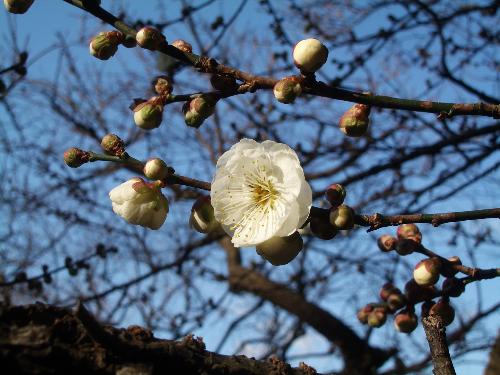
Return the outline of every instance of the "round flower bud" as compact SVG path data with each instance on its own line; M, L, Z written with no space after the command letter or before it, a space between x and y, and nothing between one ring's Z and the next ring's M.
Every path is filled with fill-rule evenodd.
M348 136L354 137L358 137L364 135L368 128L369 124L369 120L370 106L363 104L355 104L348 110L343 114L339 122L339 126L341 131Z
M435 316L440 318L445 326L450 325L453 321L455 316L455 312L454 308L450 305L448 301L444 299L440 299L439 301L430 308L429 313L430 316Z
M435 297L436 291L435 287L433 285L425 286L417 284L415 280L412 279L405 284L405 294L409 302L414 304L423 301L429 300Z
M149 179L154 180L161 180L167 177L169 173L169 169L165 162L158 158L152 158L147 161L144 166L143 171L144 175Z
M272 237L260 244L256 245L256 252L275 266L284 265L292 261L299 253L303 247L303 239L297 231L290 235L285 237Z
M340 184L332 184L326 189L325 194L325 196L328 201L332 206L333 207L337 207L342 204L346 196L346 189Z
M418 324L418 319L414 312L404 310L396 315L394 318L394 326L397 331L404 333L410 333L415 330Z
M385 323L387 318L387 314L385 308L380 307L376 307L368 314L367 323L370 326L376 328L380 327Z
M407 239L410 238L415 240L420 243L422 238L421 232L417 226L418 225L412 224L403 224L398 227L397 232L397 236L399 240L403 239Z
M294 102L297 96L298 96L302 93L302 89L299 77L291 76L290 77L286 77L280 80L274 85L273 92L276 99L280 102L285 104L289 104Z
M215 74L211 76L210 81L213 88L220 91L233 91L237 90L239 86L234 78L229 76Z
M335 209L330 209L330 215L329 219L331 224L338 229L343 230L352 229L354 225L354 216L355 214L352 208L343 204Z
M116 52L119 44L123 41L124 37L122 33L117 31L111 31L109 32L101 32L91 40L89 47L89 51L91 55L101 60L107 60L113 56Z
M338 233L338 229L331 225L329 221L325 218L315 216L311 216L309 224L310 224L310 229L313 234L317 237L323 240L330 240L334 238Z
M304 73L313 73L317 71L327 60L328 56L328 50L319 40L311 38L312 39L306 39L299 42L295 45L293 52L293 57L295 65Z
M202 125L205 118L202 116L194 112L189 111L185 111L184 114L185 122L189 127L198 128Z
M163 106L155 101L156 98L153 98L148 101L144 102L140 104L134 108L134 121L137 126L145 130L150 130L159 127L162 121L163 110Z
M363 324L367 324L368 316L373 310L374 309L372 305L370 303L362 308L357 312L357 317L359 321Z
M173 41L171 45L184 52L191 53L192 53L192 45L184 40L179 39L177 40Z
M377 243L378 246L381 251L385 252L389 252L395 249L397 244L397 240L395 237L388 235L383 235L378 238Z
M102 138L101 142L101 146L103 150L107 153L111 155L120 156L125 152L125 146L123 141L121 138L114 134L107 134Z
M452 277L444 280L442 287L444 293L449 296L452 297L459 297L465 290L465 284L460 280L454 277Z
M434 285L438 281L440 274L441 262L439 258L433 257L418 262L414 269L413 277L417 284L424 286Z
M151 50L155 50L159 49L161 45L166 43L166 39L164 35L158 30L152 27L144 27L138 31L136 35L136 40L138 45L143 48Z
M84 164L88 162L90 158L90 154L87 152L77 148L70 148L64 152L64 161L66 165L72 168L77 168Z
M171 80L168 76L163 75L155 78L153 82L153 87L155 92L159 95L163 96L167 96L172 93L173 89L173 86Z
M201 95L189 101L184 104L182 109L185 117L185 122L188 126L198 128L202 124L205 119L214 113L215 109L215 101L212 97L205 95Z
M34 0L4 0L4 5L7 11L14 14L24 14L31 6L33 4Z
M211 200L210 196L200 196L194 203L191 211L190 222L190 226L200 233L209 233L214 231L220 228L220 224L215 220L213 207L211 204Z
M446 277L450 278L455 276L458 272L458 270L454 269L453 266L462 265L461 259L457 256L454 256L447 259L447 262L443 262L441 269L441 274Z
M383 285L379 293L380 297L383 301L387 301L388 298L390 294L394 293L396 290L397 289L392 283L388 282Z
M392 311L396 311L400 309L406 305L407 304L407 300L404 294L403 295L399 289L397 289L397 292L390 294L387 300L387 304L390 310Z

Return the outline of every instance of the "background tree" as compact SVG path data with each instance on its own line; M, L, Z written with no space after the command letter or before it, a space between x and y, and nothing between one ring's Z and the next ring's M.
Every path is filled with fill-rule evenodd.
M104 63L88 55L88 41L100 31L112 31L107 16L90 1L55 2L48 5L39 1L23 16L4 16L3 31L9 41L2 48L2 152L2 293L4 305L41 301L70 308L80 299L100 322L114 325L141 324L157 335L177 339L193 332L204 337L208 350L230 354L242 353L264 359L273 354L294 365L303 360L324 372L404 374L424 370L431 365L428 345L421 327L408 336L396 332L390 321L378 331L359 324L355 313L369 302L377 301L380 288L388 281L402 289L422 256L380 252L375 242L378 235L395 233L396 227L365 233L369 217L357 216L357 227L324 242L305 228L303 251L287 266L274 267L250 249L235 249L226 236L198 234L187 225L193 202L207 185L173 177L164 191L170 202L170 214L158 232L127 224L112 212L106 192L139 172L127 163L95 163L73 170L63 165L61 154L69 147L98 151L103 135L117 133L125 142L127 152L138 160L160 157L180 175L211 182L217 157L242 138L269 139L291 145L297 152L313 192L315 207L329 207L322 196L330 183L342 183L347 189L346 202L358 213L388 215L475 210L498 207L498 111L497 2L417 1L386 2L377 1L333 3L326 1L194 2L182 1L170 6L103 3L103 7L136 30L148 24L161 30L169 42L182 38L192 44L195 55L212 57L224 67L207 64L194 70L185 55L170 47L165 54L120 46L115 56ZM497 279L471 283L464 294L452 301L457 316L448 330L448 343L455 362L492 347L498 325L499 300L493 292L499 285ZM420 225L424 246L445 257L459 256L464 265L486 269L498 266L498 221L459 222L454 224ZM293 105L278 104L271 90L277 79L299 74L292 61L293 44L311 35L321 40L330 50L328 62L315 76L325 86L309 79ZM177 99L165 106L162 126L149 132L135 127L129 106L134 98L152 98L151 79L160 74L169 74ZM185 126L181 107L187 96L201 92L214 92L221 97L213 113L198 130ZM360 138L347 137L338 129L338 121L353 102L372 103L369 131ZM54 13L66 16L55 22L68 32L47 34L44 46L24 43L25 36L40 32ZM238 79L239 89L215 90L210 82L211 74L198 72L215 70ZM475 106L442 107L428 100L458 103L483 103ZM485 368L487 359L483 354L475 368ZM377 95L423 100L400 101ZM37 19L39 27L24 24ZM15 318L3 314L4 323Z

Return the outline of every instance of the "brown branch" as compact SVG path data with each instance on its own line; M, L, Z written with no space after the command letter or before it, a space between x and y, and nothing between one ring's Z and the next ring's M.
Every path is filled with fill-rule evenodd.
M88 374L92 373L107 374L192 374L196 373L223 374L229 375L234 374L262 375L269 374L311 375L316 372L303 366L294 368L287 364L275 359L260 361L242 356L227 356L207 351L201 338L195 338L190 335L179 341L156 339L149 330L138 326L131 326L126 329L118 329L102 325L80 304L75 313L63 308L40 304L34 305L10 307L0 306L0 360L6 373L15 374L63 373Z
M495 341L495 342L492 348L491 349L488 364L485 370L484 375L496 375L500 373L500 330Z
M315 81L314 77L306 77L304 92L318 96L357 103L361 103L383 108L388 108L440 114L439 118L446 118L458 115L479 115L500 118L500 104L474 103L448 103L403 99L357 92L353 92L339 88L329 86L324 83ZM278 80L268 77L258 76L227 66L220 64L214 59L209 57L181 51L173 46L165 44L158 51L192 66L201 72L231 76L249 85L248 91L253 92L258 89L272 89ZM86 11L104 22L110 24L129 38L135 38L137 32L123 21L105 10L92 1L72 0L62 0L67 3ZM232 94L240 94L237 89ZM228 92L227 96L232 96Z
M370 374L374 368L379 367L388 360L393 353L392 351L386 351L371 346L340 320L314 303L307 301L304 296L286 286L272 281L256 271L241 266L240 251L231 244L229 237L225 237L220 241L227 253L229 277L229 284L232 291L237 292L248 292L260 297L287 311L309 325L331 342L340 348L345 362L344 374Z
M442 320L434 316L428 316L422 318L423 325L429 345L434 368L433 373L436 375L456 375L451 359L446 338L446 330Z

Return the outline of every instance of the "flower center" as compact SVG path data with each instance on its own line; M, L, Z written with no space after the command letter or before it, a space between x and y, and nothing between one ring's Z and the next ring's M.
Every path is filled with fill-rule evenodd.
M272 182L264 178L264 180L260 179L249 185L252 192L252 197L255 204L264 207L269 205L272 209L275 201L278 197L278 192L274 186Z

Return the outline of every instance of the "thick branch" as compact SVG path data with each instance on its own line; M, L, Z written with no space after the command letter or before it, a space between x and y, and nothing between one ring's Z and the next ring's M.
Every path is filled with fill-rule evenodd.
M140 374L144 375L157 374L192 374L196 373L264 375L274 373L278 374L309 375L314 373L305 366L298 368L292 368L286 363L273 359L265 361L258 361L242 356L226 356L206 351L202 339L189 336L180 341L164 340L156 339L149 330L136 326L132 326L125 329L117 329L107 326L102 326L81 304L74 313L66 309L40 304L15 307L0 307L0 361L3 365L5 373L16 374L62 373L67 374Z
M499 332L492 348L491 349L488 364L485 370L484 375L492 375L499 374L500 372L500 330Z
M422 318L423 325L429 345L434 368L433 373L436 375L456 375L450 355L446 338L446 330L442 321L438 318L434 316L428 316Z

